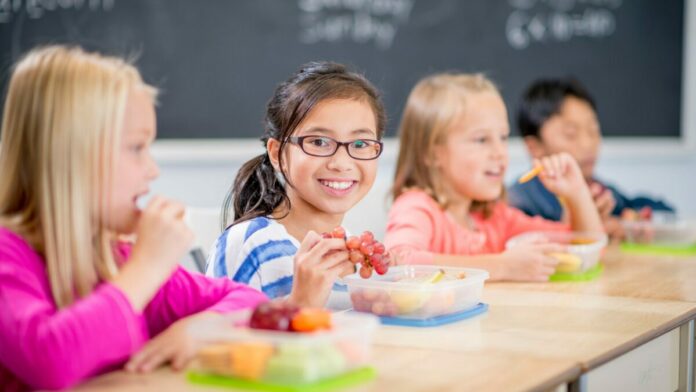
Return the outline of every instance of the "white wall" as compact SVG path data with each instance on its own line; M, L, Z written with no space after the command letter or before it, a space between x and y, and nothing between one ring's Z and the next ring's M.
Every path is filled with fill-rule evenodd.
M606 139L597 171L600 177L616 185L629 194L641 193L666 198L676 206L681 216L696 219L696 174L696 0L688 0L685 18L687 29L685 40L683 117L684 137L678 141L650 140L628 140ZM245 161L262 151L260 141L244 139L221 141L157 141L153 153L161 168L161 176L153 185L153 191L178 199L189 205L199 207L219 207L240 165ZM374 187L368 195L346 218L345 225L352 231L372 230L381 239L386 215L386 194L391 182L397 146L397 140L387 140L385 154L380 159L379 173ZM509 181L529 167L526 154L520 142L513 139L511 143L511 162L507 175Z

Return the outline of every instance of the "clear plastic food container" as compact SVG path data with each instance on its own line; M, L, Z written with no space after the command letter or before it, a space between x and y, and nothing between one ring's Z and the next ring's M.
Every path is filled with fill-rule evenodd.
M337 376L365 366L370 361L372 336L379 323L374 316L355 313L332 314L332 329L310 333L283 332L253 329L246 327L232 327L223 332L218 331L210 338L213 343L199 351L193 370L198 373L226 376L268 384L306 384Z
M684 221L675 221L670 222L640 221L622 221L622 225L625 233L625 241L631 243L646 244L666 246L684 246L696 244L696 222Z
M474 307L480 303L484 282L489 276L488 271L476 269L417 265L392 266L385 275L374 275L368 279L363 279L357 273L344 278L349 291L353 309L359 312L368 312L379 316L396 317L407 319L427 319L438 316L461 312Z
M565 251L549 254L555 257L560 261L556 269L556 273L567 274L578 274L586 272L596 266L599 261L603 250L606 246L608 242L606 234L602 233L580 232L529 232L511 238L506 244L506 248L509 249L525 244L536 243L546 243L550 242L565 245Z

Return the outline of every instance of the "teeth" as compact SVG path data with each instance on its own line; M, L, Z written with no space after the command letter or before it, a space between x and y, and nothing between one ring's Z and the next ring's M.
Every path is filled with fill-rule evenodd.
M321 181L322 184L336 190L344 190L348 188L352 185L352 180L351 182L347 182L327 181Z

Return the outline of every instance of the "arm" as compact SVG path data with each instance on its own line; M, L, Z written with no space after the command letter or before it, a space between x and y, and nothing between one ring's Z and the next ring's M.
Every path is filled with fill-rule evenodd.
M31 387L41 389L55 389L70 387L85 378L124 361L134 352L141 347L147 338L142 318L135 312L126 296L113 285L103 284L88 296L61 310L56 310L42 272L27 270L26 266L8 258L4 251L0 256L0 318L0 360L13 374Z
M591 193L577 163L571 156L565 153L561 153L543 158L535 161L535 165L542 165L544 169L539 178L547 189L565 200L568 210L572 230L581 231L604 232L602 222L596 207Z
M267 300L266 296L260 292L248 286L232 281L227 278L210 278L195 272L190 272L179 266L171 277L147 307L145 312L152 337L157 334L179 319L204 311L219 313L226 313L241 309L252 308L258 304Z

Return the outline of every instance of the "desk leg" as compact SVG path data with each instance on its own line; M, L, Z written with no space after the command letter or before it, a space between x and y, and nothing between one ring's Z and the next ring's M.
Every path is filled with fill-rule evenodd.
M568 387L568 391L571 392L586 392L587 390L587 374L585 373L580 375L577 379L569 383Z
M694 386L694 320L692 320L680 326L679 351L679 391L686 392L694 392Z

